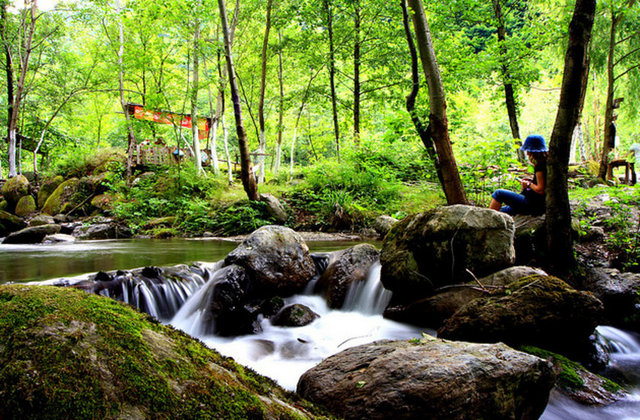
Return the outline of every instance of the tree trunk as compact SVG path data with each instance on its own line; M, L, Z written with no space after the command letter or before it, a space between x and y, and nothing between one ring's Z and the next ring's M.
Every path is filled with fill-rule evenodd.
M354 6L355 10L354 19L354 38L355 36L353 57L354 61L354 106L353 110L354 126L354 143L358 148L360 141L360 114L361 92L360 72L361 56L360 31L361 23L361 8L360 1L356 0Z
M218 111L222 97L218 96L215 107L214 108L213 97L211 88L211 84L209 84L207 90L208 90L209 110L210 120L209 143L209 147L211 158L211 165L215 175L219 175L220 171L219 166L217 150L217 132L219 121ZM205 74L207 74L206 61L205 59L203 62ZM220 54L218 54L218 61L220 60ZM220 67L218 62L218 70Z
M266 24L263 41L261 60L261 79L259 105L258 111L259 117L259 150L260 155L258 156L259 168L258 183L263 183L265 180L265 157L264 155L266 151L266 133L264 111L264 105L266 85L267 59L268 43L271 24L271 13L273 0L268 0L266 8Z
M617 26L620 21L621 16L616 16L612 10L611 17L611 23L609 37L609 46L607 62L607 88L604 123L604 133L600 158L600 164L598 173L598 177L606 181L606 177L609 160L609 153L612 151L611 142L613 118L614 76L614 58L616 39L616 32Z
M413 22L418 42L418 48L429 91L430 105L430 116L429 116L431 132L434 139L436 150L442 170L444 193L448 204L468 204L462 184L449 137L448 126L446 115L446 101L439 69L436 59L429 28L421 0L409 0L409 5L413 12Z
M226 124L224 115L223 114L221 120L223 131L223 142L228 171L228 179L229 185L233 185L233 177L232 164L229 151L228 142L228 128Z
M11 51L11 45L8 44L6 33L7 13L7 2L3 2L1 13L2 13L2 34L5 52L6 63L8 103L8 119L7 123L8 147L8 178L17 176L16 148L17 144L17 128L19 115L25 90L26 79L32 51L33 38L35 33L37 1L33 1L30 7L29 16L30 20L28 24L25 17L23 22L24 34L23 32L24 40L20 41L20 48L25 52L19 56L20 62L19 68L20 73L16 84L14 79L15 65L13 55Z
M244 189L249 199L255 201L259 200L256 181L251 167L251 163L247 141L246 132L243 123L240 98L235 75L235 71L231 47L231 41L224 0L218 0L224 40L230 88L233 106L240 153L241 167L241 177Z
M306 104L312 84L313 80L319 75L319 71L310 77L305 90L303 96L298 112L294 128L294 132L291 144L290 159L290 173L293 174L294 162L294 153L297 135L298 128L302 113Z
M198 109L197 104L198 100L199 80L199 54L200 26L199 13L201 9L200 6L200 1L197 2L195 13L196 16L194 24L193 53L192 88L191 86L191 116L192 138L197 173L199 174L203 173L200 146L198 120Z
M123 58L124 54L124 27L121 15L122 11L122 7L120 0L116 0L116 6L118 15L119 43L118 53L117 53L119 72L119 91L120 103L125 116L128 133L127 164L127 176L128 178L132 176L133 156L133 152L135 149L136 142L130 115L129 114L127 105L124 96L124 78L125 74Z
M444 187L444 181L439 161L429 127L424 125L415 108L415 104L420 85L419 76L419 69L418 58L410 27L409 14L407 7L407 0L402 0L401 5L403 12L403 24L411 58L412 82L412 89L410 93L406 98L406 108L409 113L413 123L420 138L423 143L430 158L433 161L440 184Z
M502 62L501 69L505 95L505 102L507 108L512 137L519 140L521 139L518 122L517 111L513 85L510 81L510 74L506 64L506 30L500 0L493 0L493 8L498 23L497 28L497 32ZM518 156L521 161L525 161L525 153L518 149Z
M335 85L335 75L336 71L335 64L335 54L333 34L333 15L329 0L323 0L323 4L325 9L327 21L327 27L329 39L329 71L333 120L334 130L334 134L336 146L336 155L339 162L340 160L340 136L337 109L337 97Z
M559 106L549 146L548 171L546 194L546 222L549 270L558 275L566 275L575 265L571 227L571 216L567 185L569 153L572 133L578 120L580 96L583 86L587 60L587 51L593 25L596 4L595 0L577 0L569 29L569 41L565 58L565 64Z
M277 134L277 138L275 158L275 173L277 174L280 169L282 154L282 142L284 127L284 94L283 71L282 39L282 34L280 30L278 34L279 38L280 47L278 50L278 57L279 71L278 75L279 87L279 113Z

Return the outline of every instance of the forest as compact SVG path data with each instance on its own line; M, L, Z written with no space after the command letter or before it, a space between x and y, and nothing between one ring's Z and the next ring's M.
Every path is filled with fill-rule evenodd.
M640 6L636 0L296 0L0 0L0 231L0 418L215 418L236 419L541 418L545 420L635 418L640 408L640 200L636 175L640 172Z
M388 2L363 0L253 1L14 1L2 0L1 30L3 46L0 100L6 112L0 114L5 141L1 143L0 177L27 176L36 187L60 174L64 179L102 173L102 188L108 190L99 209L127 223L135 233L160 236L246 233L270 221L257 195L268 192L282 199L289 212L289 225L299 229L358 231L371 226L373 218L384 213L398 218L439 205L456 202L488 206L491 191L498 187L516 189L518 172L526 171L526 161L518 149L527 134L540 133L553 145L552 132L558 119L573 1L478 1ZM630 0L597 3L587 41L580 90L566 95L575 97L577 118L569 134L568 182L572 197L591 197L610 190L633 203L635 190L616 189L617 178L604 183L609 161L633 158L628 148L640 140L637 99L640 70L639 5ZM87 201L74 210L79 216L95 213ZM434 109L441 109L445 128L433 123ZM425 47L430 45L434 66L425 68ZM181 223L148 223L175 215Z

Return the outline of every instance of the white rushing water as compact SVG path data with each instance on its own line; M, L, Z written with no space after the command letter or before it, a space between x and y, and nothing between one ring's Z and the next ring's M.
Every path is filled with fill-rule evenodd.
M299 377L306 371L324 359L347 348L381 339L407 339L421 336L423 329L384 319L381 314L391 298L391 293L382 287L380 280L380 269L378 264L370 272L367 281L356 285L349 292L343 310L335 310L328 307L323 297L315 295L297 295L285 300L286 305L297 303L305 305L321 317L308 325L301 327L283 327L273 326L267 318L261 321L262 333L229 338L201 334L206 328L201 323L202 305L211 287L207 284L194 293L170 322L174 326L199 339L222 354L233 357L237 362L273 379L286 389L295 390Z
M543 420L566 420L570 419L589 420L640 420L640 336L607 326L599 326L597 330L599 334L601 343L609 347L611 354L611 360L606 371L625 377L627 381L635 385L622 401L603 407L590 407L581 405L562 395L552 393L549 403L541 418Z

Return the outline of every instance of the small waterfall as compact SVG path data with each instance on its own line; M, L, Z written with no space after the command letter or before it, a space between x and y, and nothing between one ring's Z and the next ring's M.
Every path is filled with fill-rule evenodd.
M624 354L628 355L635 354L640 355L640 337L635 336L613 327L605 326L598 326L597 330L600 342L610 349L611 353Z
M369 314L373 315L382 314L392 298L392 292L384 288L380 279L381 265L377 261L370 269L365 281L358 282L351 285L346 297L343 309L351 311L356 311L365 314Z

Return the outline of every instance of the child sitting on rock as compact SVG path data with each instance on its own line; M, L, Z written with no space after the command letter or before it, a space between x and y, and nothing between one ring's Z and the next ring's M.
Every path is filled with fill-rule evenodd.
M534 166L534 177L520 180L522 186L522 190L520 194L508 190L500 189L496 190L492 195L492 199L489 208L503 212L511 215L520 214L540 215L544 213L545 209L545 189L547 169L546 165L547 161L548 148L546 146L544 138L540 135L529 135L520 149L526 153L529 160Z

